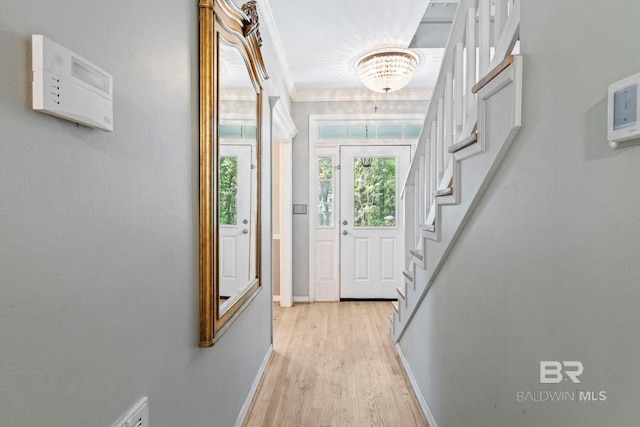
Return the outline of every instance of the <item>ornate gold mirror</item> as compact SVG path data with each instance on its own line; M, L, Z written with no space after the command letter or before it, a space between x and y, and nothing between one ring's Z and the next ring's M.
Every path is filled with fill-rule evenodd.
M260 290L260 213L261 129L261 83L267 76L260 50L261 41L258 29L258 17L255 1L247 2L240 10L229 0L200 0L200 347L211 347L216 342Z

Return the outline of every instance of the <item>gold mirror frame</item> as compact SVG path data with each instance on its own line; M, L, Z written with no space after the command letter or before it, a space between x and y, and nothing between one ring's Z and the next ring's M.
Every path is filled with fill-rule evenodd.
M262 42L258 28L258 15L255 1L250 1L239 8L229 0L200 0L199 5L200 40L200 153L199 237L200 267L199 279L200 283L200 347L212 347L261 289L261 240L260 205L261 145L262 81L268 78L260 50ZM256 266L256 278L240 297L221 313L219 294L219 258L218 165L220 148L219 133L219 37L238 49L246 63L247 70L256 92L257 106L257 130L256 134L257 170Z

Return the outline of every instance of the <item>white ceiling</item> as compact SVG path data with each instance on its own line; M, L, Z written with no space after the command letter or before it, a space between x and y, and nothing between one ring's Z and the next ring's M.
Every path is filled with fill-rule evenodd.
M448 26L443 26L443 3L447 1L451 17L455 11L455 0L267 0L284 52L284 61L296 92L365 90L355 71L355 63L364 53L382 47L411 47L420 57L416 76L402 92L431 90L436 82L445 44L434 40L447 40ZM420 44L429 32L428 21L433 21L432 33L445 31L445 36L426 37L430 41ZM416 34L418 28L423 35Z

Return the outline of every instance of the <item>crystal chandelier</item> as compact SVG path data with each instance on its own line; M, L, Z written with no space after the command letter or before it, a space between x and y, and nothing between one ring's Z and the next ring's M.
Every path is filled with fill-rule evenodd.
M366 87L375 92L386 93L397 91L407 85L413 76L418 63L418 57L415 53L408 49L394 48L383 48L366 54L359 59L356 63L356 68L359 74L361 80Z

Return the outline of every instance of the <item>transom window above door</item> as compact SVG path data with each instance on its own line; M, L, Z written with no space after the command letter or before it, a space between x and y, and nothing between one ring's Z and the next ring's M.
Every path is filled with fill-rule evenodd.
M422 123L412 124L344 124L323 124L318 126L318 135L320 140L351 139L417 139L420 135L423 126Z

